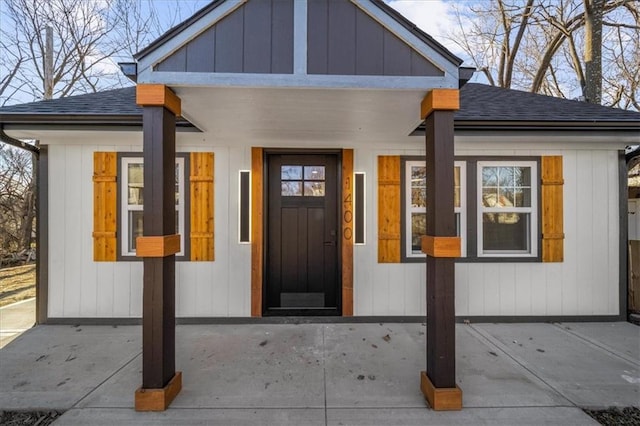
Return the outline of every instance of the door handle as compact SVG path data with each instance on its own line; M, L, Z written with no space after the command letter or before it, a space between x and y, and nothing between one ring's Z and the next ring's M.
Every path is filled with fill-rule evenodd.
M334 246L336 245L336 241L325 241L324 244L326 246Z

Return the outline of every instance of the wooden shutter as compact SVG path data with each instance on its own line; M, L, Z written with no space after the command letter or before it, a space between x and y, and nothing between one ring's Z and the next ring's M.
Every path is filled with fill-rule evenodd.
M94 198L94 210L93 241L94 261L116 261L117 197L117 153L113 152L94 152L94 172L93 176Z
M399 156L378 156L378 263L399 263L401 260L401 195L400 182L401 176Z
M214 261L214 153L191 153L190 158L190 253L192 261Z
M563 223L563 169L561 156L544 156L541 161L542 219L542 262L563 262L563 242L564 238Z

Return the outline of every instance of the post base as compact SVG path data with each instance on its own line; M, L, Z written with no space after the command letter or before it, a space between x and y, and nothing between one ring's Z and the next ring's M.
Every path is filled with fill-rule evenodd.
M135 391L135 411L162 411L166 410L177 395L181 391L182 385L182 372L176 372L174 376L164 388L156 389L148 389L140 388Z
M421 390L430 407L434 410L439 411L457 411L462 409L462 390L457 386L454 388L435 388L425 371L421 371Z

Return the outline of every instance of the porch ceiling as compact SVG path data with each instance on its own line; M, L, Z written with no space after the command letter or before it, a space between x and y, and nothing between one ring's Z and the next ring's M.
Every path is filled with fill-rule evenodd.
M310 89L292 88L228 88L172 87L182 101L183 116L205 132L224 140L245 140L281 143L287 142L378 141L394 141L408 136L420 122L420 104L427 91L405 90Z

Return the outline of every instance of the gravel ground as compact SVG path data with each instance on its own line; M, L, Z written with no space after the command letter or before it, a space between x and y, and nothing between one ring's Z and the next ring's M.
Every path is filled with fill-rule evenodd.
M610 426L635 426L640 425L640 408L636 407L631 407L619 408L613 407L605 410L595 410L583 409L583 411L599 422L601 425Z
M5 426L47 426L54 422L58 417L62 415L62 412L58 411L41 411L33 412L11 411L0 411L0 425Z

